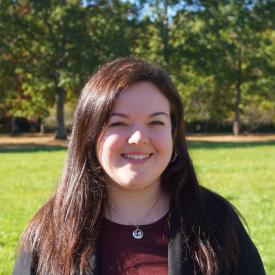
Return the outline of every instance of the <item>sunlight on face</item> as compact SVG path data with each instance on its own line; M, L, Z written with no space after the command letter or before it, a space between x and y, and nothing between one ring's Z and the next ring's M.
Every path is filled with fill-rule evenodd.
M102 133L97 145L97 155L100 163L110 179L110 183L122 188L135 189L142 189L152 187L160 184L160 176L168 165L171 158L173 148L172 135L172 128L170 116L170 107L169 102L154 84L144 81L131 85L121 93L116 102L107 126Z

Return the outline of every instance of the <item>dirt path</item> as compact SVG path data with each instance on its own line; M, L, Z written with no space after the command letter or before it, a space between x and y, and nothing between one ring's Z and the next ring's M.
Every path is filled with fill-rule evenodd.
M196 141L200 141L219 142L258 142L275 141L275 134L256 134L254 135L242 135L238 136L228 135L191 135L186 138L189 140Z
M53 134L25 134L18 136L12 137L9 135L0 135L0 147L5 147L26 146L45 145L50 146L60 146L65 147L68 145L68 141L64 140L55 140L55 139Z
M68 141L59 140L55 140L53 134L25 134L20 136L14 137L7 135L2 134L0 137L0 147L6 147L29 146L41 145L54 146L61 146L65 147L68 145ZM275 134L270 134L266 135L244 135L236 137L231 135L191 135L187 137L188 140L195 141L223 142L256 142L275 141Z

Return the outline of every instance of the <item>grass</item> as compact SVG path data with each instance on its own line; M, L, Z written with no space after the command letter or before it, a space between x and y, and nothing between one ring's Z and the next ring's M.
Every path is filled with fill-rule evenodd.
M56 148L40 147L32 148L14 149L8 150L2 149L0 152L0 216L0 275L7 275L12 273L15 256L15 252L19 237L23 230L27 221L31 218L34 213L47 199L52 192L59 178L65 154L65 149L61 150Z
M250 234L261 255L267 274L275 275L274 249L275 245L275 217L274 213L275 207L275 175L274 171L275 163L275 142L235 143L221 143L191 142L190 151L201 183L230 200L244 216L250 228ZM57 147L40 146L27 148L0 148L0 267L0 275L11 274L14 262L16 246L20 235L27 222L53 191L59 179L66 151Z

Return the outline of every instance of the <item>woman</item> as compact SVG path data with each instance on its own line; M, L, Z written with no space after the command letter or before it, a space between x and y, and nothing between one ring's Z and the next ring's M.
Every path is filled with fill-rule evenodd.
M75 112L73 128L69 145L67 162L60 182L55 193L33 218L22 237L19 255L14 270L14 274L175 274L265 274L262 263L257 250L245 231L233 207L223 198L199 185L186 145L183 120L183 109L180 97L167 74L161 69L142 60L131 58L122 58L106 64L91 77L83 89Z

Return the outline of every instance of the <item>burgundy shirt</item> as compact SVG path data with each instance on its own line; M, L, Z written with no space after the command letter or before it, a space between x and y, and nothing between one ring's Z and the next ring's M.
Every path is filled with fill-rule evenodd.
M123 225L112 222L106 219L103 220L103 229L100 236L99 251L99 270L101 275L149 275L153 274L162 275L168 275L168 241L169 235L167 221L168 213L159 220L151 224L139 226L143 231L144 235L142 239L134 239L132 233L135 227L131 225Z

